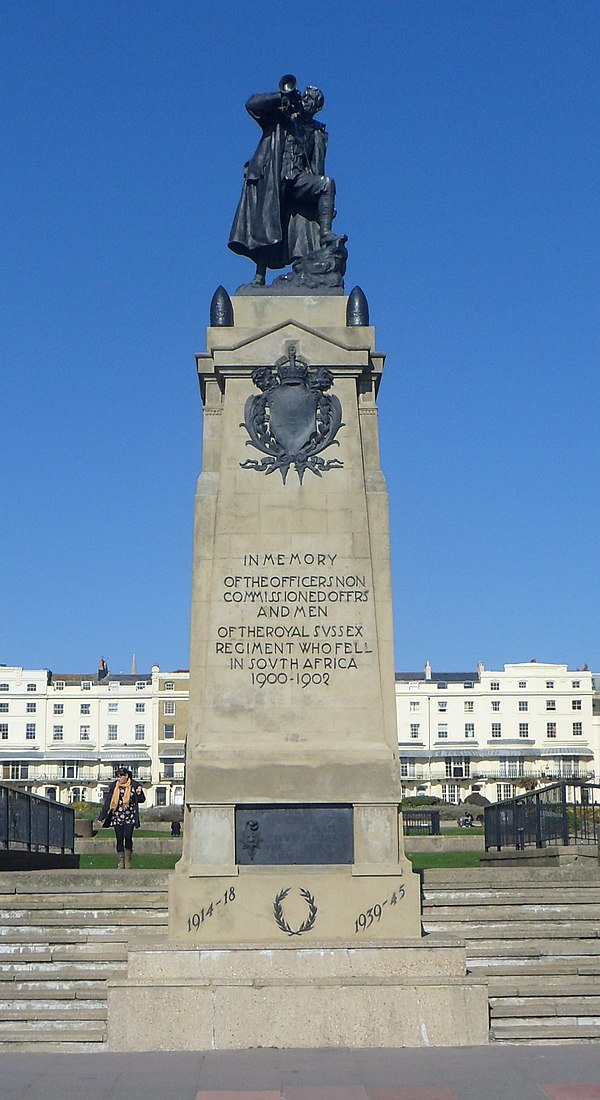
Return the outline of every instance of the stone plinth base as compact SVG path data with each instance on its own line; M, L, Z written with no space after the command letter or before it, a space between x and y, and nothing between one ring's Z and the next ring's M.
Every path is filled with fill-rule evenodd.
M316 944L307 949L294 945L199 948L186 945L153 946L129 952L128 977L109 982L108 1007L108 1043L110 1051L199 1051L213 1049L361 1047L473 1046L488 1043L488 1009L487 982L466 974L464 947L459 943L433 936L417 941L333 948Z

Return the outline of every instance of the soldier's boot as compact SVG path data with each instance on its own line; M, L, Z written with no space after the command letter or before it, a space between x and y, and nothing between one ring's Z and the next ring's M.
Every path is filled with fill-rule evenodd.
M132 869L132 849L125 849L124 856L124 862L123 866L127 869Z
M333 180L328 179L326 190L319 196L318 205L318 215L320 242L322 246L335 240L335 234L332 230L332 222L335 215L335 185Z

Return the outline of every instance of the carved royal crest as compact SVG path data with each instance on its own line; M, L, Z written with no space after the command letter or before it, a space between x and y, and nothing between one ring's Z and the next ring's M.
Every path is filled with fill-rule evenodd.
M342 424L342 407L336 395L325 393L333 384L333 373L322 367L311 369L306 360L298 356L294 345L290 345L287 355L278 360L274 367L260 367L252 373L252 381L262 392L247 399L244 411L244 421L240 426L245 427L250 437L246 444L256 448L266 456L263 460L248 460L239 464L244 468L268 474L280 469L284 484L291 466L295 467L301 484L307 468L318 476L333 468L339 468L344 464L336 459L324 460L319 453L332 444L339 445L335 437Z

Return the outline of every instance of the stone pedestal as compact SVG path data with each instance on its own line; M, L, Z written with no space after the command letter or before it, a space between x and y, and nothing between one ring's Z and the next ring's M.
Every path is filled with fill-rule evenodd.
M464 950L421 941L419 881L404 853L395 706L388 500L379 458L376 397L384 359L375 349L374 333L343 296L236 296L231 304L225 293L197 365L204 408L204 460L197 487L183 855L169 882L169 948L130 953L129 978L112 983L109 998L109 1041L113 1050L192 1049L261 1046L472 1044L487 1041L487 1000L484 987L465 976Z
M129 978L117 978L109 983L108 1042L112 1051L243 1049L263 1047L285 1048L463 1046L488 1043L488 1006L486 981L465 974L464 946L432 935L421 941L365 944L359 948L332 948L316 942L309 948L287 942L269 946L224 946L218 949L200 949L186 945L129 952Z
M295 934L332 943L420 936L418 881L404 855L399 817L400 789L396 731L387 491L379 463L376 394L383 365L371 327L347 323L347 297L283 296L234 297L232 323L208 329L207 352L197 357L204 408L204 456L197 492L190 681L190 717L186 762L186 815L183 856L170 885L170 937L182 943L271 942L273 935Z

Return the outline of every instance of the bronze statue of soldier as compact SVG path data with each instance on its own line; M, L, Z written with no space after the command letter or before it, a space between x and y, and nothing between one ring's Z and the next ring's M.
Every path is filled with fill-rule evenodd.
M324 94L315 86L308 86L302 95L297 89L295 76L287 74L280 80L278 92L254 95L246 102L246 109L263 131L256 153L245 166L243 190L230 233L229 248L252 259L257 267L251 286L265 286L266 269L283 268L336 241L331 225L335 214L335 182L324 173L327 138L326 127L313 117L324 107Z

